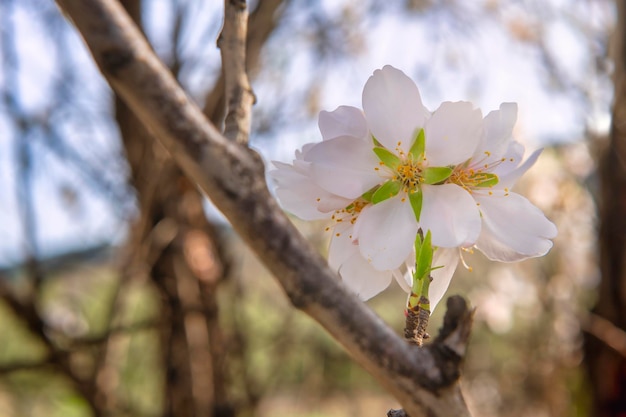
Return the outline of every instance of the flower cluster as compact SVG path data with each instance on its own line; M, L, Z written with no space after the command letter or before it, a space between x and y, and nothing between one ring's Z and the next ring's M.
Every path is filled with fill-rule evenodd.
M386 288L394 277L407 292L411 289L411 272L415 265L414 244L419 230L431 232L435 252L430 290L431 308L435 306L445 292L460 259L459 249L477 248L490 259L508 262L543 255L551 248L557 229L541 211L522 196L510 191L518 178L534 164L541 151L535 152L523 162L524 147L512 139L512 132L517 116L517 105L506 102L485 117L468 102L444 102L432 114L422 103L418 88L402 71L386 65L370 77L363 90L362 110L344 105L331 112L322 111L319 116L319 127L324 141L305 145L291 165L275 162L276 170L269 172L277 184L276 195L285 209L304 220L329 219L333 222L326 230L332 233L328 261L349 288L363 299L368 299Z

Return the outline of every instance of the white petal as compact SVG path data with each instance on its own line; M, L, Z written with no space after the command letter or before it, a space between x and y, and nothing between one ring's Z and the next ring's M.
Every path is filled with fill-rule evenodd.
M315 143L308 143L304 145L303 146L301 150L297 150L296 153L296 158L298 161L303 160L304 160L304 157L308 151L309 150L314 146L318 143L317 142Z
M412 251L418 228L416 220L408 198L404 198L399 195L372 206L368 206L361 212L355 225L355 233L358 240L361 253L377 270L392 270L400 267Z
M547 253L552 246L551 239L556 238L557 230L554 224L548 220L540 210L521 195L511 193L507 196L477 196L476 198L479 203L483 221L483 231L475 246L480 250L491 260L510 262L543 255Z
M358 253L356 253L345 261L340 268L339 273L345 285L361 299L366 300L376 295L388 287L391 281L392 275L391 271L378 271L373 268L371 264Z
M499 188L512 188L520 177L525 173L535 164L543 149L538 149L518 167L506 173L499 175L499 182L497 186ZM521 160L521 154L519 158L518 163L519 165L519 160Z
M469 246L474 244L480 233L481 224L480 213L473 198L466 190L454 184L443 184L439 185L422 186L423 202L420 220L420 225L424 231L430 230L432 234L432 245L440 247L446 247Z
M357 108L349 106L341 106L331 112L325 111L321 111L318 118L318 125L321 133L324 140L335 138L341 136L350 136L358 138L368 138L368 133L367 124L362 111Z
M435 252L433 258L433 267L441 266L443 267L432 271L431 275L433 279L429 288L429 297L431 312L432 312L443 297L448 288L459 261L460 257L458 248L438 248Z
M311 163L310 169L312 178L319 186L332 193L345 198L355 199L382 181L374 168L379 166L377 158L372 150L373 146L357 138L346 136L330 139L317 144L306 153L305 159Z
M402 264L401 268L392 270L393 276L399 285L406 293L410 293L411 291L412 277L413 271L406 266L406 264ZM414 258L413 252L409 257L413 258L413 263L415 263Z
M273 162L278 169L268 172L269 176L273 178L277 185L275 193L283 209L291 213L304 220L312 220L329 218L332 212L345 207L353 201L332 194L316 185L308 176L290 165L278 162Z
M334 271L338 271L342 264L351 257L356 254L360 255L359 249L357 244L353 242L354 227L349 222L337 224L334 228L329 247L328 260L329 265Z
M363 91L362 103L369 129L379 142L389 149L394 150L401 143L400 148L407 152L412 144L416 129L422 128L429 113L422 103L419 91L414 82L401 71L390 66L385 66L380 70L376 70L368 80Z
M468 102L443 102L427 121L425 126L426 152L427 161L430 166L443 166L460 164L471 158L480 142L482 131L482 116L479 109L474 109L472 104Z
M512 139L513 128L517 119L517 103L502 103L499 110L491 112L484 118L483 125L484 130L481 144L478 149L478 153L474 157L479 159L484 157L484 152L490 152L490 158L484 162L488 163L491 159L496 160L502 157L507 150L509 143Z

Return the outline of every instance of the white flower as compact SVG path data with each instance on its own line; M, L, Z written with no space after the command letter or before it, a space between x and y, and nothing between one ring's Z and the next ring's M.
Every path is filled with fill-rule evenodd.
M483 138L472 158L464 164L457 166L448 181L462 186L469 192L478 205L482 220L482 229L475 246L491 260L510 262L545 255L553 245L551 239L556 237L557 229L539 209L522 196L510 191L518 179L536 162L541 150L535 151L523 164L524 146L512 139L512 130L517 118L517 105L513 103L503 103L499 110L493 111L485 117Z
M431 230L433 245L441 247L453 247L474 244L480 232L480 214L471 196L461 187L455 184L432 185L428 178L429 168L453 166L465 161L472 156L481 139L482 114L468 102L444 103L432 114L423 106L417 86L403 73L389 65L380 70L376 70L365 85L363 93L363 112L352 108L343 111L345 131L330 139L323 133L332 130L324 125L335 117L320 117L320 126L325 140L311 147L303 159L310 163L310 174L315 183L328 192L349 199L356 199L382 185L381 191L391 190L382 200L364 207L356 222L354 238L362 255L379 271L397 269L411 254L418 229ZM411 199L421 190L421 206L419 223ZM426 143L423 149L415 149L422 128Z
M509 191L513 184L537 159L539 152L535 152L526 162L520 165L524 147L510 138L517 111L515 104L505 104L485 117L468 102L444 103L432 113L423 106L417 86L403 73L389 65L370 76L363 90L363 110L343 105L332 112L320 112L319 126L323 139L320 143L305 145L291 165L275 162L277 169L270 173L278 185L276 193L284 208L304 220L330 218L334 223L326 229L332 232L328 261L349 288L363 299L368 299L386 288L394 276L406 291L410 291L412 271L415 267L414 242L419 229L431 232L433 246L437 247L433 260L432 281L429 294L432 310L443 296L460 259L459 249L475 246L493 260L512 261L545 254L551 247L557 229L539 210L524 198Z
M410 291L410 267L414 261L412 257L403 264L392 270L377 271L360 253L357 245L354 241L354 224L363 208L371 203L360 198L352 199L336 195L319 186L311 176L311 163L304 160L307 153L316 144L306 144L301 151L296 151L296 158L291 165L275 161L273 163L277 169L269 172L277 185L276 194L284 209L304 220L330 219L333 224L325 229L332 233L329 251L329 265L338 272L346 286L363 300L367 300L385 289L394 277L405 291ZM355 108L343 106L332 112L321 111L319 118L319 126L324 140L353 134L365 141L369 134L365 125L352 125L351 121L360 119L354 117L355 112L361 116L361 111Z

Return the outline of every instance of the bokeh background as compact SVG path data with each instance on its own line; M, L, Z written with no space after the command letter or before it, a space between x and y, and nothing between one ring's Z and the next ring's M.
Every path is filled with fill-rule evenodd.
M79 36L53 3L45 0L0 0L0 417L167 416L381 416L399 405L315 323L292 307L271 275L241 242L224 219L184 176L101 78ZM538 162L518 185L518 190L541 208L560 230L548 256L513 264L489 263L479 253L465 257L473 272L459 268L449 292L463 295L478 309L461 386L475 416L626 416L626 277L621 277L626 214L620 145L618 108L626 37L621 0L411 0L397 1L266 0L250 2L248 65L256 98L250 144L271 167L271 160L290 162L297 147L319 140L317 113L344 105L360 106L362 86L375 69L391 63L415 79L427 107L434 111L442 101L469 100L488 114L503 102L518 102L520 115L513 135L529 149L546 148ZM223 3L216 0L124 0L120 1L141 26L154 49L212 121L220 127L223 116L223 83L217 39L223 18ZM367 303L401 334L405 294L395 286ZM323 223L307 223L292 219L322 254L328 246ZM444 312L440 308L431 319L430 332L435 333Z

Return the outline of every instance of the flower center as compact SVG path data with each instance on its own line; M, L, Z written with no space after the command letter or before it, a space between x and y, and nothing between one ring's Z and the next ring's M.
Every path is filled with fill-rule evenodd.
M468 191L478 188L490 188L497 184L499 181L498 175L492 172L491 171L503 162L507 159L503 158L489 163L484 162L491 156L491 152L485 151L486 157L479 161L472 163L471 160L456 167L453 171L448 180L448 182L456 184L462 187Z
M344 208L335 211L331 218L336 224L347 222L354 224L363 208L370 203L360 198L355 200L350 204ZM330 226L325 229L330 231Z
M422 173L423 169L421 161L417 162L410 159L407 159L397 166L394 173L394 179L401 182L405 191L414 191L418 189L419 185L423 180Z

